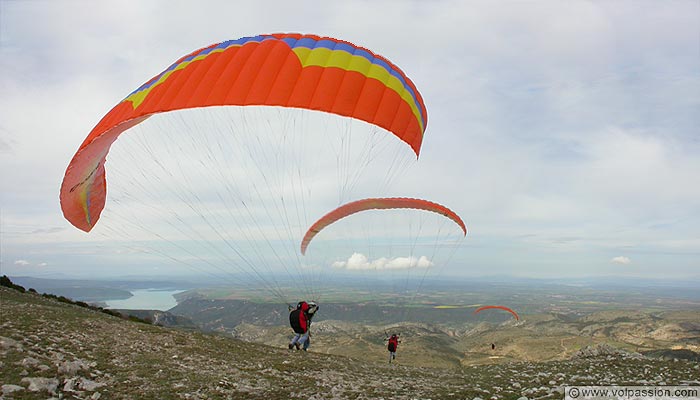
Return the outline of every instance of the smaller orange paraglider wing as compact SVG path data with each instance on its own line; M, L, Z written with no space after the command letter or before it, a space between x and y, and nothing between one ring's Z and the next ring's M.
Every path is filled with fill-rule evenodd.
M326 227L343 218L362 211L378 209L413 209L429 211L441 214L455 222L461 229L466 237L467 229L462 219L458 215L448 208L440 204L425 200L412 198L368 198L348 203L341 206L328 213L315 222L307 231L302 240L301 245L301 253L305 254L307 248L312 239L321 231Z
M499 305L486 305L488 306L484 306L480 307L474 311L474 315L484 310L489 309L499 309L504 310L512 314L516 320L519 320L519 316L515 311L508 307Z

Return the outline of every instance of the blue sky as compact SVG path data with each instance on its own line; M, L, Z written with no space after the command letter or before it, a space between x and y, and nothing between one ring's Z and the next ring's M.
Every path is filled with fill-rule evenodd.
M699 1L533 1L529 2L449 1L293 2L275 1L242 5L227 1L113 3L81 1L0 1L0 268L3 274L91 276L148 273L157 275L169 267L162 259L156 268L149 257L131 259L127 266L119 256L101 251L97 239L76 230L62 217L57 194L67 163L98 119L126 95L181 56L193 50L220 41L268 32L304 32L342 38L378 52L401 67L421 91L428 109L429 121L421 156L411 182L400 181L414 196L437 199L459 213L470 229L448 273L468 275L567 276L615 275L680 279L700 276L700 7Z

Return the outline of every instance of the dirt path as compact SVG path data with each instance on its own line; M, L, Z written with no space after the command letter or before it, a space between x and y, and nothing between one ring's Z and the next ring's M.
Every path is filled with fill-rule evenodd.
M568 355L569 352L573 352L564 344L565 339L566 340L576 339L578 337L574 336L570 336L572 337L565 338L561 338L560 341L560 345L563 351L564 356Z

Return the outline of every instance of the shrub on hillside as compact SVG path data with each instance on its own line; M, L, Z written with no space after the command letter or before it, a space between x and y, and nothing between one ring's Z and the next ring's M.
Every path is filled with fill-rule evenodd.
M3 275L0 279L0 286L3 286L17 290L24 293L25 292L25 288L19 285L14 284L10 279L10 278L5 275Z

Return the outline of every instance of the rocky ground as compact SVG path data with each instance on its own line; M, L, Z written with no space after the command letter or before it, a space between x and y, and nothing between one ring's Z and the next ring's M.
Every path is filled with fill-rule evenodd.
M431 368L402 364L400 351L398 362L392 365L348 357L310 352L306 353L240 341L224 337L172 329L134 322L31 294L0 287L0 375L1 399L40 399L53 398L76 399L217 399L221 398L280 399L520 399L560 399L566 385L679 385L683 384L700 385L700 364L695 362L649 359L640 355L605 346L583 349L568 360L542 363L524 362L449 368Z

